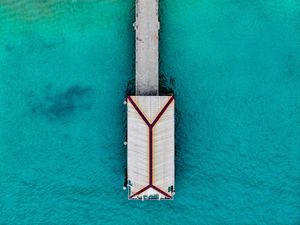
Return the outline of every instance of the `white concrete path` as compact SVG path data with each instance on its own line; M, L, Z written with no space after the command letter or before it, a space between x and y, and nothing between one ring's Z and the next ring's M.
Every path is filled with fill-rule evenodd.
M151 96L159 94L159 30L158 7L158 0L136 0L136 21L134 25L136 32L136 96Z

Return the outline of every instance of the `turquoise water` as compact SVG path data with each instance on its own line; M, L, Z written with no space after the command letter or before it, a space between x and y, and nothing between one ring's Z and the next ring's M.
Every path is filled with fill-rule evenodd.
M136 202L127 200L127 193L122 190L126 152L123 143L125 135L126 108L122 104L125 94L133 91L134 67L134 1L116 0L82 1L25 1L2 0L0 4L0 224L194 224L216 225L231 224L300 224L300 2L295 0L184 0L161 0L160 6L161 20L161 82L163 91L174 91L176 98L176 199L171 202Z

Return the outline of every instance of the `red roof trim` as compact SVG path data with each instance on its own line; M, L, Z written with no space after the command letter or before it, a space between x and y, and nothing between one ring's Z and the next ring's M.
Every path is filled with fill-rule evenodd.
M153 132L152 127L149 127L149 185L152 185L153 179Z
M150 185L149 185L145 187L140 190L129 197L130 198L132 198L142 193L148 189L149 187L150 189Z
M171 97L163 108L156 117L154 121L152 122L151 126L154 127L157 122L161 117L163 114L167 109L174 99L174 96L171 96Z
M129 197L131 199L136 196L144 192L150 188L152 188L160 193L166 197L166 198L170 199L173 197L159 188L153 185L149 185L147 186L144 188L143 188Z
M152 188L164 195L168 198L172 198L172 196L162 190L155 186L152 186Z
M144 121L148 126L151 126L150 122L148 121L146 117L143 113L139 108L131 97L132 96L128 96L128 99L131 103L135 109L139 114Z

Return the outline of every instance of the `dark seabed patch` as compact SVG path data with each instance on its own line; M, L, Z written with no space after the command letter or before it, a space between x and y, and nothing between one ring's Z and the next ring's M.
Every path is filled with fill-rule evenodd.
M74 114L77 110L81 110L85 111L90 109L92 105L92 96L93 90L89 87L83 87L79 85L73 85L64 91L56 93L55 94L51 84L48 84L45 89L45 94L41 100L36 100L31 106L31 112L35 115L40 115L45 117L50 120L57 119L63 119L68 117Z
M23 46L25 45L19 46L15 46L15 48L13 48L13 46L9 44L6 45L6 51L10 52L8 51L16 50L25 52L27 54L38 53L36 54L44 53L42 52L53 50L62 45L67 41L63 38L51 39L47 39L34 35L29 34L29 35L25 36L28 38L26 45L25 44L26 47Z

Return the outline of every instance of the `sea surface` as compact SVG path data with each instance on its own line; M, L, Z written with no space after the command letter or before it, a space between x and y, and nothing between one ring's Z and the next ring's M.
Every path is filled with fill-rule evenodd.
M134 31L133 27L135 4L134 0L0 0L0 224L16 225L55 224L80 224L193 225L253 225L257 224L284 225L300 225L300 1L293 0L160 0L161 27L160 54L161 92L174 92L176 101L176 193L174 201L147 202L127 201L127 192L122 190L126 160L126 149L123 144L126 133L126 107L122 104L126 94L134 92Z

